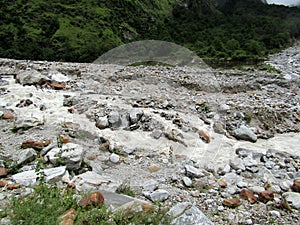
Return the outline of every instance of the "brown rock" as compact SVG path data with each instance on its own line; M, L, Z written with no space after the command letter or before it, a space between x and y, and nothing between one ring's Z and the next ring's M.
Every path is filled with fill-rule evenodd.
M253 192L247 189L243 189L240 193L239 195L240 197L241 198L248 201L252 204L256 202L257 202L257 198L254 196Z
M26 140L22 143L21 148L27 149L25 148L32 148L36 150L41 150L45 147L49 145L51 142L50 140L38 141L30 140Z
M296 179L295 178L293 185L291 187L292 191L297 192L299 192L300 194L300 178Z
M3 167L0 167L0 178L5 177L6 177L8 173L8 169Z
M83 206L84 207L94 205L92 206L97 206L103 204L104 204L104 199L103 195L99 192L94 192L90 194L81 199L78 204L79 206Z
M2 119L14 119L14 115L9 113L5 113L4 115L3 113Z
M62 143L69 143L70 141L70 140L67 136L63 135L59 135L59 137Z
M274 192L272 191L267 191L269 190L261 192L259 194L259 200L265 203L269 202L267 201L272 201L274 198Z
M222 203L223 205L231 208L235 208L241 205L241 201L239 199L235 198L230 198L228 199L224 199L223 203Z
M21 185L19 184L11 184L7 186L7 188L8 190L12 190L20 188Z
M0 187L4 187L9 183L5 180L1 180L0 183Z
M210 137L210 136L207 131L203 130L199 130L199 137L206 143L210 143L211 138Z
M218 181L219 186L222 188L228 187L226 186L228 185L227 182L221 179L221 180Z
M59 217L60 221L60 225L73 225L74 223L75 218L77 214L77 211L73 208L72 208L68 210L61 215Z
M56 83L51 83L50 85L53 89L58 90L60 90L65 89L65 85L64 84Z
M147 168L151 171L149 172L156 172L160 170L160 167L156 165L152 164L154 165L151 165Z

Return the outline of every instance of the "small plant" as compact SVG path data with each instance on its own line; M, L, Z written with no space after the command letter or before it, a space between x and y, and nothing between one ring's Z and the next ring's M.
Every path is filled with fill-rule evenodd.
M246 115L245 114L244 119L248 125L250 123L252 118L251 115Z

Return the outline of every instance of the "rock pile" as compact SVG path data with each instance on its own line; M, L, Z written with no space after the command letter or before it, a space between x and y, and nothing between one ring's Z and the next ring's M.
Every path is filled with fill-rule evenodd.
M0 119L0 169L1 207L12 198L29 194L38 182L57 183L60 187L71 188L77 193L92 192L77 203L83 206L90 205L107 204L113 211L133 207L137 210L145 210L158 202L169 209L168 213L173 219L173 224L266 224L272 221L278 224L299 224L300 196L300 156L298 150L299 140L299 80L285 80L281 75L260 71L251 72L207 70L191 68L147 67L122 67L114 65L104 65L19 61L1 59L0 64ZM133 190L137 198L116 194L127 189ZM72 221L77 213L71 210L61 217Z

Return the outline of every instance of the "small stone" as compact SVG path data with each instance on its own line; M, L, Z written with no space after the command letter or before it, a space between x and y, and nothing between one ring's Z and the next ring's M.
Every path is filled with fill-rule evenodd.
M109 127L109 125L108 118L106 117L100 117L96 119L96 124L95 124L97 128L101 129L101 130Z
M243 189L240 193L239 195L240 197L241 198L248 201L252 204L258 201L257 200L257 199L254 195L252 191L251 193L251 191L247 189Z
M7 184L7 189L10 190L12 190L20 188L22 186L19 184L9 184L8 186Z
M32 148L36 150L41 150L45 147L49 145L51 142L50 140L40 141L28 140L24 140L21 146L21 148L27 149L25 148Z
M267 201L272 201L274 198L274 192L272 191L267 191L269 190L261 192L259 194L259 200L265 203L269 202Z
M5 187L8 183L6 180L0 180L0 187Z
M250 190L255 193L258 194L261 192L265 191L265 188L263 187L257 186L256 186L249 187Z
M77 211L73 208L72 208L68 210L61 215L59 217L60 222L59 225L73 225L75 220L76 214L77 216Z
M249 185L246 183L247 182L241 181L237 183L237 186L240 188L245 188Z
M149 172L156 172L160 170L160 167L154 164L152 165L151 165L147 168L151 171Z
M66 85L65 84L57 83L54 82L50 84L50 87L56 90L61 90L66 88Z
M281 216L280 212L273 210L268 212L270 213L269 214L274 217L278 218L282 217Z
M257 141L257 137L253 131L244 125L239 128L233 131L232 135L238 139L252 142L256 142Z
M292 207L296 209L300 209L300 193L292 192L287 192L283 194L283 197L288 204Z
M217 210L218 208L218 212L219 210L220 212L224 211L225 208L222 206L218 206Z
M59 135L59 138L62 143L69 143L71 141L70 138L64 135ZM49 144L50 144L50 143L49 142Z
M143 189L147 191L151 191L149 192L156 190L158 187L158 182L156 180L152 179L151 180L147 180L143 185Z
M114 128L118 128L121 124L122 120L121 122L121 118L119 112L115 111L111 111L109 114L108 119L109 124Z
M185 186L190 187L191 187L192 183L192 180L188 177L183 177L183 182Z
M206 143L210 143L211 139L211 138L208 132L204 130L199 130L199 135L200 139L201 139Z
M119 163L120 161L120 156L114 153L112 153L109 158L110 161L114 163Z
M245 166L243 160L240 158L236 157L232 159L230 159L229 163L232 168L236 170L240 170L239 169L243 171L245 170Z
M200 172L202 171L192 166L188 165L185 166L186 174L186 175L192 178L198 178L206 176L203 174L205 173Z
M298 179L295 179L293 185L291 187L292 191L297 192L299 192L300 194L300 178L296 178Z
M224 199L223 203L222 203L223 205L231 208L235 208L241 205L241 201L239 199L235 198L230 198L228 199Z
M33 161L36 157L37 154L34 149L30 148L31 149L25 149L19 152L18 157L17 165L23 165L21 164L27 163Z
M162 135L164 133L160 130L155 129L155 131L154 129L150 135L152 137L155 139L159 139Z
M0 178L6 177L9 171L7 168L1 167L0 168Z
M140 120L144 113L142 109L138 108L132 108L129 113L129 119L131 123L131 124L135 124L136 123Z
M158 190L157 190L153 192L149 195L149 199L154 202L160 202L164 201L168 199L170 195L168 191L160 189Z
M78 203L79 206L84 206L82 207L91 206L98 206L104 204L104 199L103 195L99 192L94 192L90 194L81 199Z
M6 113L2 115L2 119L11 120L9 119L14 119L14 115L9 113Z
M226 186L228 185L227 182L221 179L221 180L218 181L219 186L222 188L228 187Z

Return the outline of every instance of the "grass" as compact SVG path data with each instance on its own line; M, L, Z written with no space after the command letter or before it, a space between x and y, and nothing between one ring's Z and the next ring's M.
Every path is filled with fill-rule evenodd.
M74 198L73 193L59 188L54 185L41 184L33 188L34 192L24 197L12 198L11 202L3 213L1 213L1 217L8 216L12 225L26 225L30 224L39 225L55 225L61 223L59 216L70 209L74 209L78 212L74 220L75 225L104 225L147 224L151 225L159 224L170 224L171 222L170 218L166 216L166 211L160 208L156 209L151 209L139 212L121 211L113 213L103 205L97 207L93 206L85 207L81 207L77 205L77 199Z

